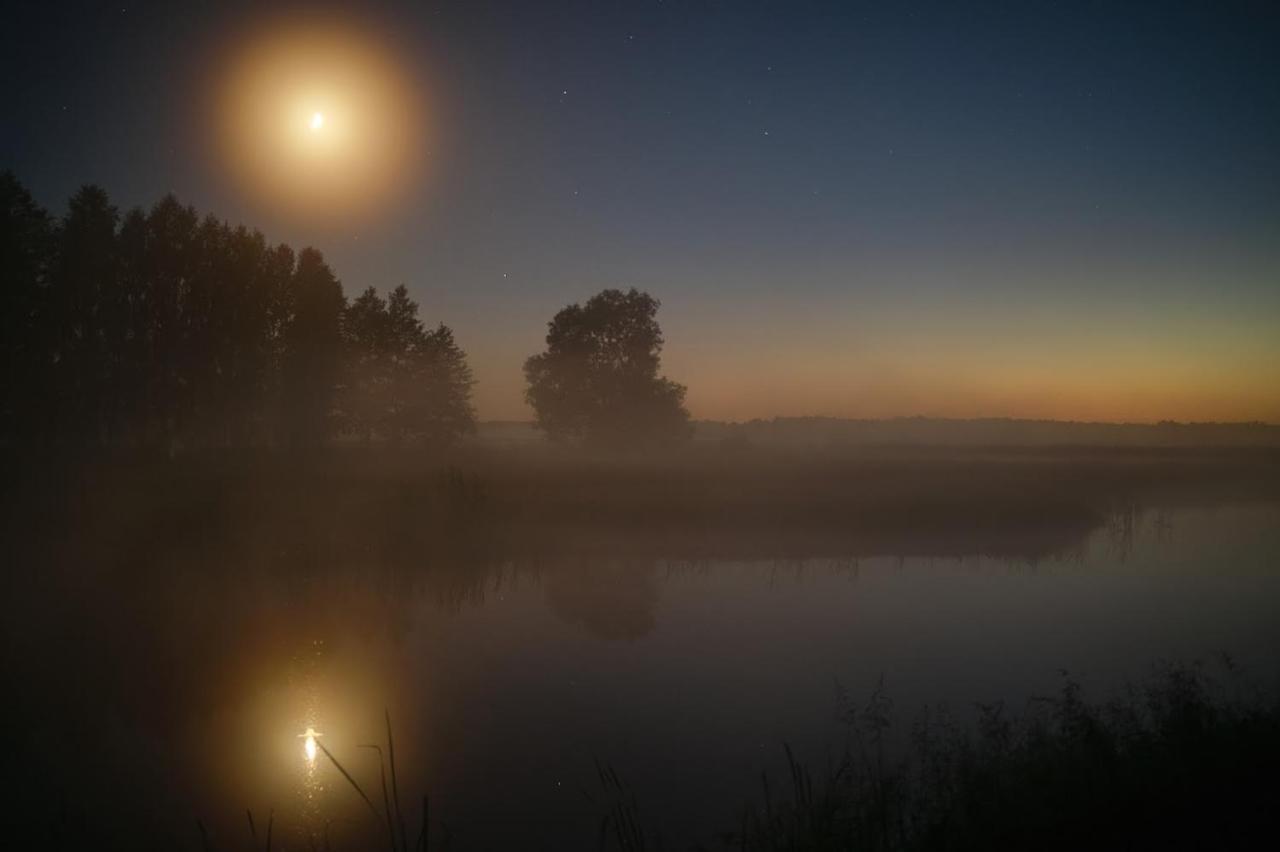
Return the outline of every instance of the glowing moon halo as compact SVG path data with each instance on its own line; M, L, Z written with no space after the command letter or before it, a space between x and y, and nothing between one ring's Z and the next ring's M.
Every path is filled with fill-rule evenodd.
M395 196L417 183L420 153L425 150L425 91L392 57L391 41L371 37L352 24L280 24L237 42L219 92L220 137L223 156L241 191L299 218L347 222L386 207Z

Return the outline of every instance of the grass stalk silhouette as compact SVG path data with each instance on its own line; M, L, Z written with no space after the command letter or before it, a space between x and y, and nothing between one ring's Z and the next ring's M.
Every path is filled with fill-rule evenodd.
M1232 662L1223 660L1232 680L1223 686L1199 666L1169 666L1108 702L1091 702L1066 671L1057 693L1030 698L1023 713L1009 714L1002 703L976 704L976 719L959 723L942 708L925 708L913 722L909 741L891 749L887 734L896 721L882 680L865 703L854 707L842 692L838 698L850 737L843 754L817 775L786 741L782 744L786 781L778 786L762 771L760 802L746 805L735 828L719 835L720 848L748 852L981 850L1001 848L1075 849L1079 848L1246 849L1271 822L1271 806L1280 788L1274 768L1280 764L1280 705L1275 696L1238 678ZM411 846L404 819L390 717L384 712L388 742L358 746L378 751L381 806L327 747L316 743L364 804L391 852L431 852L431 799L422 796L420 831ZM601 809L595 844L601 851L636 852L662 847L660 836L641 814L635 792L610 761L592 758L602 797L586 796ZM251 810L245 812L256 849L259 833ZM271 851L273 812L266 823L265 850ZM202 849L213 849L203 824L199 822ZM440 823L446 850L450 836L447 825Z
M379 773L383 805L381 811L353 776L332 753L327 747L317 741L319 747L365 804L375 821L384 827L391 852L409 852L410 848L404 815L400 803L393 734L389 711L384 710L387 740L385 753L379 744L363 744L359 747L376 751L379 759ZM422 817L420 833L413 849L428 852L430 844L430 809L429 797L424 795L422 805Z
M1065 674L1058 694L1033 698L1022 715L1007 716L1001 704L978 705L976 722L960 725L943 712L926 710L913 726L910 746L899 756L890 756L882 745L891 722L880 685L866 707L846 712L852 741L841 759L817 786L788 745L783 746L791 782L790 799L779 800L764 775L762 805L745 809L738 832L722 836L727 846L743 852L799 852L803 850L973 850L1006 848L1071 849L1084 848L1245 849L1273 825L1272 804L1280 788L1274 768L1280 764L1280 704L1258 691L1228 693L1198 666L1170 666L1120 697L1099 704L1085 700L1080 684Z

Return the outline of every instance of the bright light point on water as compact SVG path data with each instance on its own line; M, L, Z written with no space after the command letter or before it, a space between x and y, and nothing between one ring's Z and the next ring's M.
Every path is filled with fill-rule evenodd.
M310 122L310 129L313 131L318 131L323 127L325 120L324 115L319 112L315 112L312 116Z
M317 757L318 749L316 738L323 735L315 730L309 725L305 732L299 735L299 738L304 738L304 753L308 763L314 763Z

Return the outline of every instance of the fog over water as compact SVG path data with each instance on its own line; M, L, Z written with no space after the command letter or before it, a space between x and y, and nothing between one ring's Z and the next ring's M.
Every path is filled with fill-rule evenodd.
M1064 547L1037 555L888 555L805 558L660 558L650 555L550 554L407 573L375 552L345 569L280 551L259 556L277 570L209 572L181 566L174 550L149 567L81 564L75 572L29 570L10 579L4 648L19 720L28 727L35 789L88 798L95 817L190 841L198 818L215 837L241 837L247 807L293 845L320 828L350 842L370 831L362 803L325 757L309 761L303 735L308 730L371 790L377 791L377 754L360 746L385 740L384 708L392 720L401 790L430 795L432 812L453 832L455 848L590 846L602 810L596 760L620 772L663 837L677 843L710 839L758 789L761 769L783 770L783 742L816 763L841 748L840 693L860 703L880 682L904 719L894 735L904 743L913 713L943 701L962 719L979 700L1020 704L1059 688L1064 668L1102 699L1163 661L1216 660L1222 654L1265 682L1280 668L1280 504L1250 503L1152 508L1114 514Z

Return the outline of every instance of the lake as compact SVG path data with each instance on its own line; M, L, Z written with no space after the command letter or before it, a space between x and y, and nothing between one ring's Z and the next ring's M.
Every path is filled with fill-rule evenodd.
M199 848L199 819L215 848L241 847L249 838L248 808L260 835L271 815L277 848L298 848L327 832L335 848L352 848L372 831L365 806L322 750L308 759L308 730L381 803L377 752L361 746L386 742L385 710L393 728L399 792L414 836L422 797L429 794L434 844L450 833L451 848L594 849L609 800L596 766L609 766L632 792L639 815L672 848L714 843L717 832L733 829L746 801L761 799L761 772L784 778L784 742L803 760L819 766L842 747L841 701L863 704L879 684L895 706L893 734L902 739L922 707L943 702L962 719L976 702L1006 701L1013 707L1062 687L1063 669L1101 699L1165 661L1201 660L1212 669L1223 653L1259 684L1274 685L1280 657L1280 502L1214 506L1171 506L1115 515L1062 550L1033 559L981 555L694 561L590 556L514 560L422 576L383 568L375 551L352 571L210 572L189 566L142 569L128 581L98 565L71 572L19 571L10 580L5 636L11 731L22 725L21 759L33 779L18 808L74 833L77 819L118 837L170 838L181 848Z

